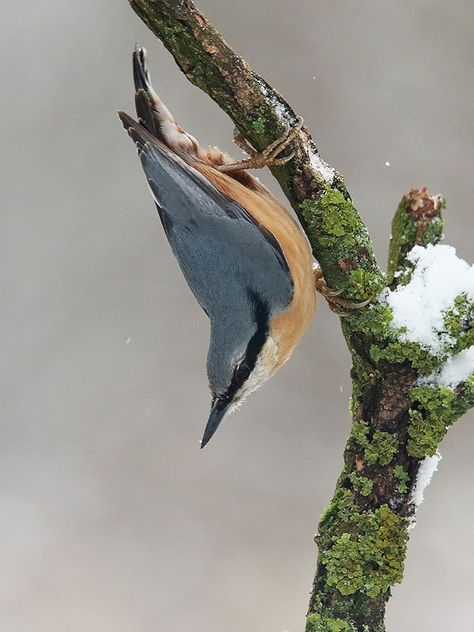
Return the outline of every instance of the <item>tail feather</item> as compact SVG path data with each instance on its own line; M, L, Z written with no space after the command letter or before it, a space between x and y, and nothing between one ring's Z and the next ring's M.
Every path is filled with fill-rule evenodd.
M124 128L136 146L140 156L145 149L147 144L150 145L156 149L161 153L165 152L169 153L170 151L168 147L162 142L140 122L135 121L130 115L123 111L118 111L117 113L121 121Z
M138 117L147 129L161 140L172 150L186 152L196 157L200 156L201 151L197 140L178 125L174 117L158 96L152 85L148 68L146 54L146 49L136 46L133 55L133 74L136 93L135 98L136 108Z
M124 111L118 111L117 113L121 121L124 128L136 146L139 156L143 163L147 156L154 155L159 155L167 161L171 161L175 164L180 164L182 168L184 163L192 167L196 162L196 158L188 153L180 151L176 151L169 147L162 141L147 129L142 123L135 120Z
M160 133L159 126L157 129L156 119L150 99L147 93L143 89L139 89L135 94L135 106L139 122L151 133L158 138L162 136Z
M152 89L146 57L146 49L139 47L137 44L133 53L133 74L135 89L136 91L143 90L147 92Z
M139 150L143 148L151 136L151 134L141 124L136 122L130 115L123 111L118 111L117 113L121 121L124 128Z
M123 124L140 149L144 147L140 139L147 138L147 142L153 143L153 139L158 140L171 151L179 155L190 164L196 160L214 167L235 162L232 158L217 148L202 148L196 139L179 125L171 113L161 100L152 85L147 62L146 49L136 45L133 55L133 74L135 89L135 104L139 124L123 113L119 113ZM258 180L254 178L247 171L233 173L230 177L239 181L249 188L256 190L265 190ZM145 135L142 130L146 130L149 134Z
M159 123L160 115L159 110L162 105L152 86L148 69L146 57L146 50L136 45L132 56L133 62L133 74L135 89L135 103L137 115L141 123L155 136L160 137L160 127Z

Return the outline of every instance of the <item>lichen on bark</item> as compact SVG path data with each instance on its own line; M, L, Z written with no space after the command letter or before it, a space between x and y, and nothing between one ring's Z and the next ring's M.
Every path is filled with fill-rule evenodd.
M327 282L333 287L344 288L344 296L357 301L377 297L384 285L384 278L377 264L367 230L350 198L341 191L324 183L322 191L315 199L304 199L300 206L305 223L306 231L316 257L325 272Z
M407 269L407 255L414 245L425 245L438 243L441 239L443 234L443 218L442 214L445 207L445 200L440 196L430 196L425 186L419 189L413 189L406 195L402 199L392 221L392 234L389 252L387 278L389 286L397 285L401 279L397 276L397 272L402 278Z

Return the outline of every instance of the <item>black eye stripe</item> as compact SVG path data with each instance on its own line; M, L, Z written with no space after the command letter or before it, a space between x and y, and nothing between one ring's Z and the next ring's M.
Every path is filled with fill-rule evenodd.
M257 330L250 340L248 344L245 356L245 361L251 371L254 369L258 355L260 352L266 340L268 334L269 320L269 312L267 304L259 298L257 294L249 288L247 291L254 307L254 315L257 326Z
M255 367L258 356L266 340L268 334L269 320L269 311L267 306L252 289L247 289L248 295L251 300L254 310L254 316L257 329L248 344L243 361L235 368L231 383L225 394L220 398L223 402L231 400L247 379Z
M227 391L220 399L227 401L231 400L234 396L236 392L240 389L243 384L248 378L251 372L251 370L244 360L242 363L235 368L231 383Z
M242 382L248 378L250 374L251 370L247 363L244 361L235 369L234 373L234 377L233 380Z

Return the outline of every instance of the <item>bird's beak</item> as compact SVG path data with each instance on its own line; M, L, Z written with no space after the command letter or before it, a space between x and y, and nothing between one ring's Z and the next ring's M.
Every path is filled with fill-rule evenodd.
M201 450L208 443L218 428L228 410L230 403L230 401L217 398L213 402L207 424L201 442Z

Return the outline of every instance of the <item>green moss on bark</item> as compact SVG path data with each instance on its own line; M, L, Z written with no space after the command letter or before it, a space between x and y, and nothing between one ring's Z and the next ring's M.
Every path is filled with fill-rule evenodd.
M405 470L402 465L398 465L394 467L394 475L398 482L398 489L399 493L404 494L408 491L408 485L410 478L408 474Z
M351 299L358 300L375 297L379 294L384 284L384 278L375 261L369 236L366 229L351 200L345 197L341 191L325 184L322 193L317 200L305 200L299 206L306 225L308 237L325 273L327 283L332 287L344 290L344 296Z
M440 349L436 353L417 342L405 339L405 330L396 328L392 324L393 318L391 309L384 298L358 313L349 315L343 325L351 334L355 331L362 331L369 342L369 352L371 360L377 365L381 363L398 364L408 362L423 375L429 375L443 364L449 356L462 350L474 345L474 302L462 294L456 298L452 308L444 312L442 329L437 333Z
M425 245L438 243L442 237L443 231L443 223L442 212L445 207L445 203L443 199L437 196L431 197L423 186L420 190L413 190L402 198L392 222L392 235L390 243L387 276L389 285L403 283L408 280L410 266L407 267L406 257L414 245ZM396 274L402 272L401 276L396 278Z
M371 441L366 447L364 453L365 459L370 466L378 462L382 465L388 465L392 461L394 456L398 449L399 441L397 436L390 433L376 430Z
M366 497L369 496L372 491L373 487L373 481L369 478L354 471L349 474L348 478L353 486L361 495Z
M349 438L353 440L362 447L368 446L369 442L368 436L369 430L369 426L366 422L359 420L353 421L352 427L351 434Z
M402 578L407 538L406 532L407 520L393 512L387 505L371 510L360 512L355 503L351 491L343 489L338 489L330 506L326 511L320 525L320 560L325 569L325 581L328 588L335 588L343 595L360 593L372 598L388 591L391 585L400 582Z
M353 625L339 618L335 618L317 613L308 615L307 619L305 632L358 632L357 628Z
M364 458L368 465L373 465L377 463L381 465L386 465L390 464L398 449L399 441L396 435L384 431L376 430L371 437L369 423L359 420L353 422L351 433L349 439L355 441L363 450L364 454Z
M451 353L455 353L474 345L474 302L465 295L461 295L455 298L453 307L444 313L444 329L448 338L451 343Z
M433 456L446 433L448 428L459 415L457 411L457 397L453 390L447 387L436 387L429 385L415 387L412 392L413 404L409 412L410 422L408 429L409 439L407 445L407 451L410 456L421 458L425 456Z

